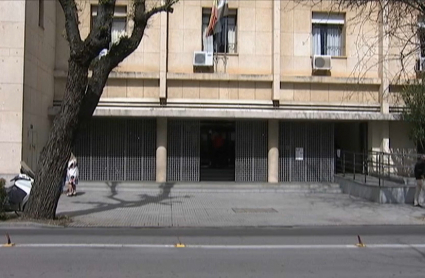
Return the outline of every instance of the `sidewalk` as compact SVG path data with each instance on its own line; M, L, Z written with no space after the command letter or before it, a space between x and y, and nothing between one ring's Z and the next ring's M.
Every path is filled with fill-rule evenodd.
M58 215L68 215L74 220L69 226L86 227L94 226L99 227L263 227L329 225L424 225L425 209L417 208L410 205L379 204L370 202L341 193L337 185L333 184L323 186L314 184L308 185L284 184L273 186L265 184L205 184L170 184L140 183L120 185L112 183L79 184L79 195L73 197L61 196L57 211Z

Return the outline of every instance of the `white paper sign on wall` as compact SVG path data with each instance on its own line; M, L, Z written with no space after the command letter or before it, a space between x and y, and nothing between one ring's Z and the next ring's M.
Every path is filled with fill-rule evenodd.
M303 160L303 148L297 147L295 150L295 160Z

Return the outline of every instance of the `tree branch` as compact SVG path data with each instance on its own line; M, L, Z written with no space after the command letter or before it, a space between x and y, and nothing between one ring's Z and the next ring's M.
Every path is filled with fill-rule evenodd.
M78 14L76 5L75 0L58 0L61 6L65 16L65 26L67 35L67 39L69 43L71 60L81 50L82 42L78 25Z
M177 3L180 0L165 0L165 3L163 5L153 8L146 13L146 0L134 0L134 28L130 37L125 37L121 38L118 44L114 44L111 48L108 54L99 61L101 66L109 68L111 70L117 66L122 61L137 49L143 37L145 29L150 18L154 15L161 12L166 12L173 13L173 5Z
M112 46L110 52L106 55L106 59L105 63L109 62L109 66L113 69L122 61L137 49L143 37L145 29L150 18L154 15L161 12L173 13L173 5L177 3L180 0L165 0L164 4L160 6L154 7L150 10L146 12L146 0L134 0L134 23L135 23L133 31L130 37L126 38L122 38L118 44Z
M172 6L180 0L164 0L166 1L163 5L153 8L146 13L146 0L134 0L134 28L130 37L122 37L118 43L113 45L112 46L108 54L102 57L93 64L93 74L89 81L82 108L80 111L80 119L83 123L90 118L95 110L107 81L110 72L121 62L137 49L143 37L149 19L154 15L161 12L173 12Z
M97 106L102 93L107 81L110 71L111 71L107 65L96 66L98 67L95 67L91 78L89 80L79 114L79 121L82 127L86 124L93 114Z
M153 7L150 11L149 10L146 14L147 19L149 20L150 17L158 13L163 12L173 13L174 9L173 10L173 5L177 3L180 0L165 0L165 3L162 5L157 7Z
M97 7L97 15L92 28L88 36L83 43L84 57L84 61L83 61L86 65L90 64L93 59L97 57L100 51L105 48L109 48L109 45L111 41L111 32L115 8L116 0L99 0L99 3Z

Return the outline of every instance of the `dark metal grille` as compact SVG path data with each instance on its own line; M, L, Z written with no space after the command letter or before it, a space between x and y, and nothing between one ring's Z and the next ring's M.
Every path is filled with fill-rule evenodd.
M91 175L89 180L109 180L108 170L108 145L109 127L107 119L93 119L87 131L90 133L91 143L92 148L91 149L92 164L91 165ZM77 158L79 157L81 152L78 150L80 145L77 142L75 154ZM85 172L88 170L81 167L79 167L79 172Z
M115 181L138 180L151 181L155 180L156 162L156 119L128 119L106 118L94 118L86 128L80 132L75 145L74 152L78 160L81 180L110 180Z
M280 151L279 158L279 180L283 182L333 182L333 177L334 161L333 157L334 151L334 123L292 122L280 122L279 147ZM296 152L296 148L303 148L303 160L295 160Z
M125 180L125 161L126 147L125 140L127 135L126 132L126 122L122 122L117 119L111 119L108 127L111 132L107 138L108 140L108 163L109 173L108 180Z
M291 133L291 127L290 123L285 122L281 122L279 128L279 161L280 165L279 170L279 179L282 181L291 181L292 179L291 170L292 166L291 153L292 138Z
M168 145L167 156L167 181L200 181L200 120L169 120L168 125L168 135L167 141Z
M335 131L334 124L323 124L321 127L322 136L321 137L321 160L321 165L320 170L322 174L322 180L333 182L334 178L335 161L334 156L335 151L334 148L334 133Z
M306 179L307 182L315 182L321 180L321 174L326 174L321 172L322 159L321 154L321 150L323 142L323 138L321 130L322 125L312 124L306 124L306 128L305 133L306 133L305 152Z
M241 120L236 122L235 162L235 180L245 182L262 182L267 181L267 167L268 135L268 121L255 121Z
M295 148L298 148L303 147L304 149L304 156L306 152L306 137L307 135L306 130L305 123L296 123L298 124L293 124L291 128L291 134L293 137L292 144L292 148L294 156L295 156ZM306 181L306 165L305 160L301 161L293 159L291 174L293 181Z
M78 134L78 138L76 146L74 153L78 159L79 175L79 180L91 180L92 172L92 159L93 161L92 152L92 140L90 132L86 127Z
M127 121L127 141L126 172L126 180L141 180L152 181L156 180L156 119L140 121ZM137 171L137 169L145 169L142 171Z

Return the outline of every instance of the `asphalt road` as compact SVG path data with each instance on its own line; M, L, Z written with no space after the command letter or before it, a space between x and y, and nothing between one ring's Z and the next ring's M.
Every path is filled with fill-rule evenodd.
M0 277L171 277L424 277L425 253L425 226L389 226L385 227L320 227L247 229L125 229L19 228L21 229L0 228L0 235L8 233L15 246L0 248ZM358 234L366 247L357 247L358 239ZM176 243L181 243L185 247L177 248Z

